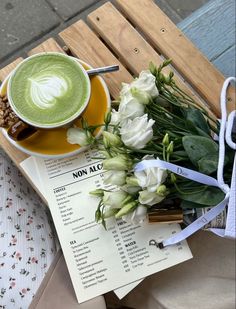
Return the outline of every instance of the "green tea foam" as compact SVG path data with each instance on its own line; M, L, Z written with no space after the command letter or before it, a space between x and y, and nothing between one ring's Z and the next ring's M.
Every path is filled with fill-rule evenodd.
M65 55L57 53L45 53L31 57L19 65L9 80L8 90L10 104L19 117L33 125L41 127L54 126L58 126L62 124L67 123L83 110L88 101L90 93L90 84L88 76L77 62L77 61Z

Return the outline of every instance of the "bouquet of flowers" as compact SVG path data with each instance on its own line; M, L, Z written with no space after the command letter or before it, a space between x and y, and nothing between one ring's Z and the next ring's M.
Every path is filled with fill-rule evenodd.
M215 177L217 171L219 146L217 139L219 132L219 121L207 112L205 108L197 103L176 84L172 70L166 77L162 69L169 65L171 61L166 59L158 68L151 62L149 69L140 73L139 77L129 84L122 84L119 100L113 102L113 109L108 112L104 120L102 136L96 140L93 134L97 127L89 126L83 119L83 129L71 127L68 131L68 141L83 146L96 144L100 151L99 159L103 159L104 177L104 188L96 190L90 193L100 198L95 216L96 221L102 223L106 228L106 220L111 217L119 218L138 225L148 217L150 222L157 221L166 222L161 219L161 214L172 214L175 221L181 222L176 213L189 214L194 216L199 209L210 208L216 205L224 199L224 192L218 187L200 183L185 177L182 167ZM226 183L230 183L234 152L227 146L224 164L224 178ZM151 164L155 160L176 165L178 173L175 173L167 168L165 164L156 166Z

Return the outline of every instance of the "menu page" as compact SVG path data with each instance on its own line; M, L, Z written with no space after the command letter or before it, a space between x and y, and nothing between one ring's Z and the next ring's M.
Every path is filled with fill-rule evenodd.
M185 241L173 246L162 249L156 247L151 240L159 242L180 230L179 224L152 224L132 225L121 220L110 220L107 224L107 231L101 224L95 223L95 213L98 203L97 199L89 194L90 191L103 187L103 176L105 172L102 167L102 162L93 158L98 156L97 149L83 152L75 157L56 160L36 159L37 165L48 202L57 231L78 301L83 302L94 297L123 286L191 258L191 253Z
M47 200L47 198L44 191L44 187L41 180L39 170L37 174L37 165L36 160L35 158L31 156L25 160L20 163L21 166L26 174L45 200ZM139 280L119 288L115 289L114 292L119 299L121 299L126 295L142 281L143 280ZM61 249L60 245L57 241L56 243L57 249Z

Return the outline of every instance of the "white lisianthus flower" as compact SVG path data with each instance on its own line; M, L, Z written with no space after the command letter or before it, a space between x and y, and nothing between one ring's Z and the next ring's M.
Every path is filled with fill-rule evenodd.
M124 220L126 222L130 223L134 225L143 223L147 217L147 207L143 206L144 205L139 205L134 211L123 216L122 215L122 220Z
M139 171L135 171L134 174L138 181L139 186L140 186L143 188L147 188L147 191L151 192L155 192L160 185L164 183L167 177L167 171L158 167L152 167L150 168L146 168L145 170ZM149 159L146 156L145 160ZM152 159L154 158L149 158Z
M126 83L122 83L122 87L120 92L120 96L124 96L128 94L129 93L130 93L132 83L128 84Z
M103 180L104 184L108 184L121 186L125 184L126 182L126 172L124 171L110 170L105 173L104 174L104 178Z
M133 87L135 87L141 90L146 92L153 98L158 96L159 94L158 90L155 83L156 79L154 75L148 70L147 70L140 72L139 78L135 79L131 84L130 86Z
M73 144L79 144L80 146L84 146L89 145L90 141L85 131L79 128L69 128L67 131L67 139L68 143Z
M141 103L138 99L133 96L131 92L129 92L126 94L121 96L120 104L119 107L118 111L120 115L120 122L122 123L127 119L134 119L134 118L142 116L144 114L145 108L144 104Z
M127 123L123 124L120 130L121 138L123 142L126 146L131 147L137 149L141 149L145 147L148 142L152 139L153 135L153 131L152 127L155 122L153 119L148 120L147 114L145 114L141 117L138 117L133 120L128 119Z
M144 190L139 192L139 199L138 199L141 204L147 205L151 206L161 202L165 197L165 196L158 195L158 194L154 192L150 192L146 190Z
M145 104L143 105L149 104L149 103L152 99L150 95L145 91L139 89L135 87L132 87L130 91L131 91L132 96L137 99L140 103Z
M120 112L115 110L114 108L111 113L111 118L110 125L118 125L120 123L121 119L121 114Z
M120 191L108 192L104 191L103 202L105 206L108 206L112 208L121 208L123 205L123 203L129 195L125 192L121 190Z

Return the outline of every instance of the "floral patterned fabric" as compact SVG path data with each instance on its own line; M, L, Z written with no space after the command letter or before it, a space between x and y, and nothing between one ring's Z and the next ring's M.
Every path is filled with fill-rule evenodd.
M18 170L0 149L0 309L27 309L56 253L56 238L49 211Z

